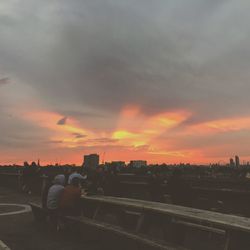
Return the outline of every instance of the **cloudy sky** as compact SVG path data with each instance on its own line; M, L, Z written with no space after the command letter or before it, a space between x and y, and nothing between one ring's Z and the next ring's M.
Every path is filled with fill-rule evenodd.
M224 161L238 153L242 159L250 160L249 144L250 140L250 111L249 107L250 85L250 2L246 0L188 0L71 0L24 0L0 0L0 163L20 163L26 160L36 160L40 158L42 163L82 163L82 154L99 153L105 161L116 160L145 159L151 162L189 162L204 163Z

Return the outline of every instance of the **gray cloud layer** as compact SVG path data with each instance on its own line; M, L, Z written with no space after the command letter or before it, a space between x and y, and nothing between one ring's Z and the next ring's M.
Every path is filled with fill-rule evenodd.
M40 1L36 8L29 0L13 6L10 14L2 15L1 34L6 34L1 41L1 67L13 74L17 74L22 80L30 84L50 102L52 107L60 109L65 106L74 104L102 109L119 109L125 104L133 102L143 106L146 112L157 112L161 109L165 109L185 106L194 109L199 113L213 116L215 106L219 115L223 114L226 108L233 108L232 112L246 111L245 104L249 89L248 79L249 51L248 47L249 37L248 17L249 3L245 1L191 1L130 1L95 1L59 1ZM235 99L239 99L236 104Z
M172 109L190 109L195 114L185 124L226 117L250 114L248 101L250 90L249 78L250 54L249 46L250 38L249 17L250 2L242 0L237 1L177 0L133 0L123 1L115 0L35 1L28 0L24 1L3 1L0 5L0 72L16 79L21 89L22 84L28 85L49 110L60 112L64 116L77 116L93 125L104 116L117 114L125 104L135 104L141 106L146 115ZM105 122L98 122L99 126L104 126ZM0 84L6 80L2 79Z

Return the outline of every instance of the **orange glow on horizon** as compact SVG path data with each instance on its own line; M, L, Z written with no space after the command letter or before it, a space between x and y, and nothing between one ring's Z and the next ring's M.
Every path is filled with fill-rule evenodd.
M249 129L250 125L250 117L240 117L214 120L193 125L185 125L185 121L193 115L190 111L180 110L164 112L154 115L145 115L139 107L131 105L125 107L120 113L115 121L116 127L111 131L96 131L86 128L83 123L72 117L67 118L65 124L58 125L58 121L64 118L62 114L34 108L28 112L22 107L17 114L20 118L48 131L48 138L44 138L44 141L52 142L45 145L37 145L37 148L27 149L23 148L14 151L2 152L3 155L1 161L6 162L21 162L29 159L30 155L37 155L37 158L44 159L44 163L48 164L54 162L58 159L62 162L81 164L83 154L94 153L102 154L106 152L106 161L118 160L122 160L127 162L133 159L144 159L151 163L160 163L165 162L169 163L192 162L207 163L217 159L227 159L228 155L225 154L223 158L216 155L214 157L215 146L208 145L203 148L187 147L181 147L184 143L183 138L200 137L225 133L233 131L243 131ZM219 149L223 154L223 149ZM175 139L177 143L175 146Z

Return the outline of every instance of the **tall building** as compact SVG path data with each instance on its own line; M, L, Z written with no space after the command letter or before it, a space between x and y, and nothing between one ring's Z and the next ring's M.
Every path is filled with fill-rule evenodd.
M236 155L235 158L235 165L237 169L240 165L240 160L239 156Z
M91 154L89 155L84 155L84 161L83 166L90 169L96 169L99 165L99 155L97 154Z

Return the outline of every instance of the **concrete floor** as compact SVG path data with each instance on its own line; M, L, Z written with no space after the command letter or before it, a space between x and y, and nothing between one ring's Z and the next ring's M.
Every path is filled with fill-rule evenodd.
M39 199L31 195L25 194L12 190L5 188L0 187L0 240L1 240L12 250L78 250L82 249L89 250L101 250L101 248L97 242L82 242L74 236L63 233L59 233L52 231L46 226L37 225L34 221L33 217L32 212L28 212L12 215L1 215L2 214L8 212L12 212L21 208L13 206L1 206L2 203L22 204L26 205L31 201L38 201Z

